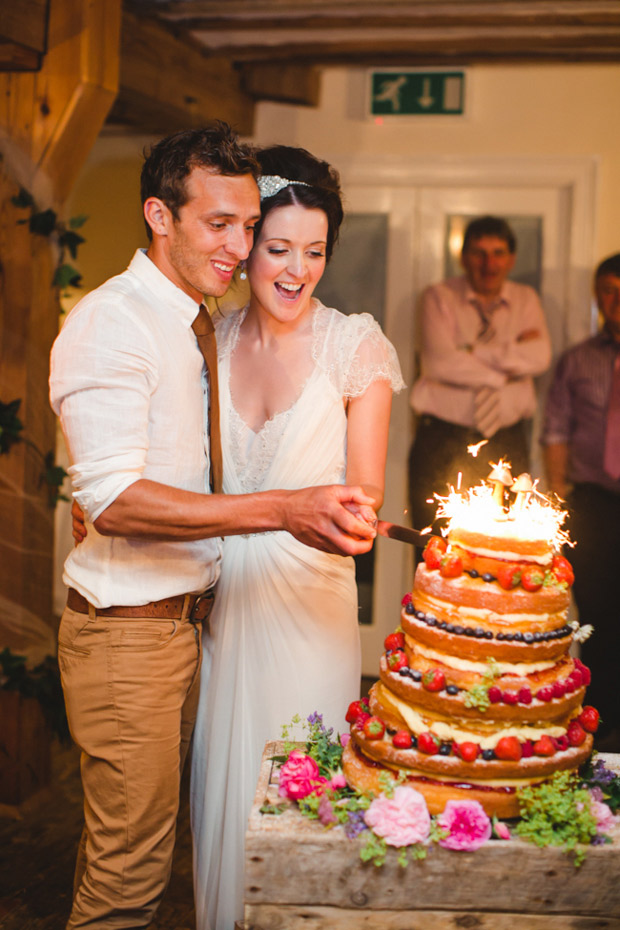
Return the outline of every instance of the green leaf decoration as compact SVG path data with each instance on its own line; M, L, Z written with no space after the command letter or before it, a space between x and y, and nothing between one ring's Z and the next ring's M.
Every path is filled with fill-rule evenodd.
M56 227L57 215L51 208L41 212L33 213L30 218L29 225L30 231L36 234L49 237Z
M25 656L13 654L10 649L6 648L0 651L0 687L5 690L16 691L26 698L35 698L40 702L45 718L53 733L63 742L69 742L70 738L57 660L49 655L42 663L32 669L27 669Z
M77 256L77 249L79 245L85 242L85 239L80 235L70 230L65 230L59 237L59 243L62 247L66 247L69 251L71 257L75 259Z
M69 501L68 497L60 492L61 487L68 474L63 467L55 464L55 459L54 454L51 450L45 457L45 469L43 474L43 478L48 486L50 506L54 507L59 500Z
M35 203L33 198L29 191L22 187L21 186L19 193L15 196L11 198L11 203L18 208L24 208L35 207Z
M70 286L75 287L79 287L82 277L76 268L69 264L63 263L56 269L52 283L53 285L61 288L65 288Z
M518 795L521 820L515 829L517 835L539 846L558 846L573 854L575 867L580 867L585 857L584 845L588 845L597 834L597 822L590 809L591 798L587 789L581 787L577 776L571 772L556 772L550 780L539 785L518 789Z
M6 454L14 443L18 442L21 438L20 434L23 428L23 424L17 415L21 403L21 399L17 399L5 404L0 401L0 454Z
M82 214L69 218L69 227L72 229L76 229L81 228L88 219L88 215Z

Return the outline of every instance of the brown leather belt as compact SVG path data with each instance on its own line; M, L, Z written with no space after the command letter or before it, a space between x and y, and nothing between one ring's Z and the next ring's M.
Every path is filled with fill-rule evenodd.
M137 606L112 606L104 608L95 608L96 616L177 619L181 618L186 595L178 595L173 597ZM200 594L189 596L187 616L191 622L202 622L208 618L214 602L214 589L212 588ZM89 601L73 588L68 589L67 607L79 613L89 613Z

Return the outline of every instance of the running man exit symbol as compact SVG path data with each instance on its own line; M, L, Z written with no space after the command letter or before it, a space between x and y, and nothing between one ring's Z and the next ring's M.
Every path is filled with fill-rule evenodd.
M461 115L464 111L464 95L465 75L464 71L409 71L402 72L388 71L380 72L376 71L371 73L371 114L376 115L406 115L427 114L438 115L442 114Z

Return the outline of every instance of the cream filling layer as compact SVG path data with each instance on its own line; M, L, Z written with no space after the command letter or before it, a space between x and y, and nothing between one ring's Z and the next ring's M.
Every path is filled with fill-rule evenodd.
M409 775L417 776L426 779L431 778L436 781L440 781L445 784L457 786L464 783L482 787L513 787L517 788L531 785L533 781L541 781L541 775L531 778L519 778L489 779L473 778L468 775L464 778L448 777L442 774L424 772L413 768L401 769L385 763L381 763L387 767L391 768L398 772L404 771Z
M566 734L565 728L551 725L543 727L529 726L511 726L503 728L487 736L482 736L479 732L473 731L457 725L437 720L425 718L381 684L379 686L381 702L399 714L406 723L409 730L417 736L424 732L431 732L443 741L470 742L477 743L483 749L494 749L502 737L515 736L520 741L531 740L535 741L545 734L554 737L560 737Z
M446 666L461 671L478 673L482 675L490 669L487 661L481 662L461 658L434 650L419 643L406 634L406 641L412 651L429 660L438 662ZM526 675L552 668L557 664L556 660L527 663L511 663L494 660L494 663L502 674Z
M470 606L458 605L424 592L424 598L426 603L439 614L456 614L464 619L470 618L476 622L485 621L500 624L537 623L544 624L551 620L561 621L566 617L567 609L554 613L498 613L488 608L481 608Z
M533 555L514 552L510 550L489 549L482 547L478 547L463 543L459 543L458 540L454 540L454 544L466 549L469 552L479 556L512 562L528 562L545 565L550 564L553 558L553 554L549 553L542 555Z

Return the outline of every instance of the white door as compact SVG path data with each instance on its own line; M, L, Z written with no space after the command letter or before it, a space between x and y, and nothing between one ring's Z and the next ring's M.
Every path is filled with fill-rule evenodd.
M445 241L448 217L459 214L475 216L485 214L540 217L542 225L541 294L556 355L568 344L586 336L592 328L590 280L594 250L593 231L595 165L590 159L552 160L545 159L495 160L473 159L425 164L388 160L347 163L335 158L343 179L348 214L382 214L387 220L387 250L376 260L385 262L385 302L383 310L383 328L398 351L405 381L410 389L414 375L416 319L415 306L422 288L444 276ZM381 538L376 543L371 622L361 626L364 675L376 676L384 637L398 626L401 597L412 588L413 559L409 545ZM407 523L407 458L414 430L407 389L394 399L386 473L386 491L381 517L395 523ZM541 474L539 462L535 461L534 472ZM541 382L540 393L544 395L545 384ZM340 306L350 311L357 308Z

